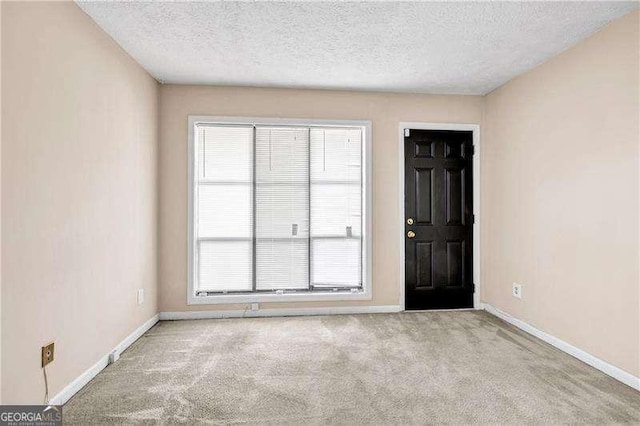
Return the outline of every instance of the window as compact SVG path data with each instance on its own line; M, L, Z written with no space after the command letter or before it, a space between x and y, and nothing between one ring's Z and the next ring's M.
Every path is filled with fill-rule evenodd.
M189 170L189 303L230 303L256 301L351 299L370 299L369 180L370 123L347 121L313 121L266 119L258 120L190 117Z

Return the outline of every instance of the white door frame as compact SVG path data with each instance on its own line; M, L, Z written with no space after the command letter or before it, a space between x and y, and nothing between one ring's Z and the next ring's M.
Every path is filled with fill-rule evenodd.
M476 124L438 123L410 122L399 122L399 198L400 208L399 225L400 229L399 236L399 244L401 264L400 269L400 309L405 310L405 238L404 234L405 222L405 197L404 184L405 174L404 129L437 130L460 130L473 132L473 143L475 150L472 161L473 167L473 213L475 217L475 222L473 226L473 281L475 285L475 290L473 298L474 309L481 309L480 298L481 281L480 260L480 192L480 158L481 154L480 143L480 126Z

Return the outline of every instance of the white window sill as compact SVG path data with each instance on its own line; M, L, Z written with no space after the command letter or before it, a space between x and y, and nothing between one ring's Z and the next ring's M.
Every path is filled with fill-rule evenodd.
M281 302L298 302L321 301L340 301L363 300L372 300L371 290L365 289L355 292L332 292L334 291L322 292L318 291L314 292L279 294L274 293L264 294L224 294L200 296L189 294L187 302L188 305L210 304L234 304Z

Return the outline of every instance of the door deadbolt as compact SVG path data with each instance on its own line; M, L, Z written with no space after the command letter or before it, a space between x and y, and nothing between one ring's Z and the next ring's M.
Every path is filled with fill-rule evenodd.
M412 218L408 218L407 220L407 224L409 225L413 225L414 223L414 219Z
M410 238L414 238L416 234L414 233L416 232L410 231L407 233L407 237Z

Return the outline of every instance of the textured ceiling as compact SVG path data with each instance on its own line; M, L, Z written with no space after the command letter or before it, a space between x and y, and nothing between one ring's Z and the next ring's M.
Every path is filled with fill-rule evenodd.
M638 2L563 2L559 3L529 2L377 2L341 3L295 2L275 3L257 2L153 2L77 2L81 7L155 78L164 83L323 88L428 93L484 94L578 42L609 22L638 7Z

